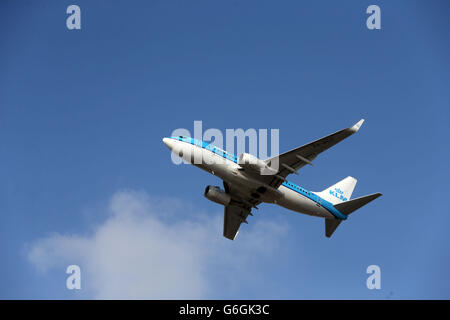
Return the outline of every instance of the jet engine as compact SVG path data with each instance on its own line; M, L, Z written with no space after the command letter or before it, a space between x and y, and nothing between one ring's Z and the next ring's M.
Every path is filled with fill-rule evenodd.
M219 187L218 186L214 186L208 185L205 190L204 195L209 200L225 206L227 206L231 201L231 196Z

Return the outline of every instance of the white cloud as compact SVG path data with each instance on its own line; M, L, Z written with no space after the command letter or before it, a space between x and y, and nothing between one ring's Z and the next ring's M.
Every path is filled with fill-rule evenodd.
M44 272L56 268L63 268L71 264L78 264L82 269L82 287L88 297L103 299L117 298L122 299L188 299L216 297L220 291L231 293L239 281L251 275L261 262L270 258L270 254L279 247L279 240L286 231L286 226L257 218L239 234L238 239L232 241L222 238L223 213L219 210L214 214L205 214L194 207L174 198L164 198L150 197L147 193L127 190L116 193L110 200L108 211L110 215L87 236L52 234L31 244L28 256L29 260L40 270Z

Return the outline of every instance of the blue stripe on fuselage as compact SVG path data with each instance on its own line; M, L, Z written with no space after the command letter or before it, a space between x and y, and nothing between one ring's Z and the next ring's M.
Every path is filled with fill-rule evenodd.
M332 203L331 203L311 192L289 181L284 181L282 185L306 197L316 203L317 203L331 213L334 217L338 219L343 220L347 219L347 216L343 214L334 207ZM210 151L223 157L224 158L234 162L234 163L238 163L238 159L235 155L225 151L213 145L200 140L189 137L181 136L176 137L170 137L172 139L189 143Z
M329 212L336 218L342 220L348 219L347 218L347 216L343 214L334 207L332 203L329 202L315 194L291 182L287 181L286 181L282 183L282 185L289 189L294 191L302 195L323 207L324 208Z

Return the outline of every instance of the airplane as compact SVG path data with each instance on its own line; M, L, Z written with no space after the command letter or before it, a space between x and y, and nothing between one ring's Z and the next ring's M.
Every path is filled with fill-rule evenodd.
M223 236L231 241L235 239L242 223L247 223L247 216L253 216L252 209L258 209L257 205L261 203L272 203L296 212L313 216L325 218L325 234L329 239L341 222L347 219L348 215L382 195L381 193L376 193L354 199L350 199L357 182L355 178L349 176L320 192L313 192L291 182L285 178L290 174L298 174L298 170L306 165L312 165L312 160L324 151L357 132L365 120L362 119L354 125L297 148L268 159L262 160L248 153L243 153L238 157L209 143L186 136L165 137L162 142L174 153L188 163L192 164L222 179L224 190L217 186L207 186L203 194L207 199L224 206L224 217Z

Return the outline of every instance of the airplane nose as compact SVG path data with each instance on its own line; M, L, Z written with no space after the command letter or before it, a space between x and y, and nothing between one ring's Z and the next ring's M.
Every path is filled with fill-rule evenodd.
M166 145L171 151L172 147L171 139L170 139L166 137L165 136L162 140L165 145Z

